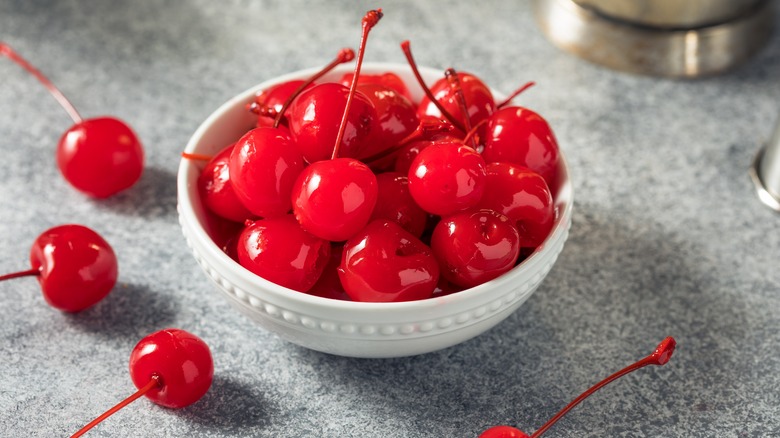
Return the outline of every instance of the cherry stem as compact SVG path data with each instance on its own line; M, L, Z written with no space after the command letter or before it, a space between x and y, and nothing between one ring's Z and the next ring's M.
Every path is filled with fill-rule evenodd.
M354 72L339 130L334 147L331 159L337 159L340 147L346 128L349 112L357 86L360 72L362 65L368 35L370 31L379 21L384 16L381 8L368 11L362 20L362 31L360 44L358 50L358 57L355 66Z
M488 122L488 119L481 119L477 124L473 126L469 132L466 135L463 140L464 145L467 141L471 141L473 145L474 143L478 141L474 139L474 138L477 132L480 127Z
M163 383L159 375L154 374L146 385L133 394L110 409L95 419L75 433L71 438L78 438L98 424L110 416L134 401L142 396L155 387L162 387Z
M369 164L373 162L384 158L396 152L411 142L418 140L429 134L441 132L447 132L452 129L452 125L445 121L437 119L431 118L433 120L424 120L420 122L413 132L408 135L395 145L383 151L371 156L361 159L364 163Z
M425 83L420 73L412 54L409 41L407 39L401 43L401 48L405 55L414 75L423 91L429 99L437 108L441 112L442 116L450 122L454 127L463 132L466 131L460 122L447 111L443 106L435 97L428 86Z
M525 91L529 88L535 85L535 81L529 81L515 91L507 97L504 101L497 105L497 108L500 109L510 103L512 99L513 99L520 94Z
M448 68L445 72L445 77L447 80L456 97L459 108L464 118L465 132L471 132L472 129L472 125L465 96L461 86L459 77L456 71L452 68ZM470 139L473 149L477 150L477 145L472 135ZM464 138L464 143L466 142Z
M636 362L609 376L584 392L565 407L534 433L530 438L536 438L540 436L545 432L556 422L567 413L585 399L601 388L615 380L629 373L648 365L663 365L668 362L672 355L676 345L676 341L671 337L667 337L658 345L652 354Z
M354 51L350 48L342 48L337 55L335 59L321 70L301 84L289 97L285 102L277 114L276 114L273 127L277 129L287 108L291 105L292 101L307 87L340 64L348 62L354 59L355 55Z
M0 276L0 281L21 277L27 276L31 276L40 275L40 269L28 269L30 270L21 271L7 274Z
M182 158L189 159L187 160L201 161L205 161L207 162L209 161L214 157L209 155L204 154L192 153L182 152L181 154Z
M80 124L83 120L79 113L71 103L57 87L45 76L31 64L5 43L0 42L0 54L5 56L22 67L38 79L53 96L69 115L75 124Z

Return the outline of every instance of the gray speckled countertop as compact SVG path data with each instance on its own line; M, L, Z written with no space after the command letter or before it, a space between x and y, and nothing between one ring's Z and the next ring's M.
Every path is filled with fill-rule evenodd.
M25 269L30 244L43 229L62 223L83 223L104 235L120 256L120 281L112 295L94 308L76 315L63 314L45 305L34 279L21 279L0 283L0 436L67 436L134 390L126 369L130 350L142 336L164 327L181 327L200 335L213 349L216 372L213 388L198 404L173 412L141 399L93 430L90 436L473 437L490 425L512 424L531 432L579 392L607 374L648 353L666 335L676 336L680 349L667 367L648 369L619 381L582 405L551 430L549 436L764 437L780 435L780 217L758 202L746 171L780 112L780 32L746 65L726 75L693 81L665 80L621 74L597 67L555 49L538 31L527 2L456 2L161 1L0 0L0 37L50 76L86 117L115 114L133 126L146 146L147 170L137 187L106 201L94 201L74 191L60 178L54 160L55 144L70 120L38 82L8 60L0 59L0 271ZM181 150L200 122L230 96L278 74L327 63L341 46L357 46L362 13L381 5L386 15L369 40L368 61L404 62L398 43L410 39L420 64L471 71L505 93L532 79L538 83L521 101L548 118L572 169L576 205L570 238L547 280L519 310L494 329L459 346L421 356L388 360L359 360L326 355L286 343L234 311L201 272L185 244L177 223L175 178Z

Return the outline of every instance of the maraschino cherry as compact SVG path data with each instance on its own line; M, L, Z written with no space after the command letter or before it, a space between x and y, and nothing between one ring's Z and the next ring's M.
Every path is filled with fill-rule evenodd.
M587 390L566 406L533 434L529 435L516 428L509 426L497 426L489 428L479 435L479 438L537 438L543 434L555 423L562 417L586 398L601 388L615 380L625 375L648 365L665 365L670 359L676 346L676 341L671 337L667 337L662 341L650 355L636 362L609 376Z
M274 127L260 127L251 130L242 136L233 148L228 163L230 182L238 199L253 214L262 217L273 217L287 214L291 208L291 194L295 181L304 168L304 162L300 151L287 130Z
M485 189L486 172L484 159L473 149L463 144L459 141L444 141L434 143L420 151L411 164L408 174L410 192L415 201L427 212L438 215L446 215L473 207L479 202Z
M23 276L37 276L45 300L53 307L66 312L79 312L94 305L108 295L116 283L118 275L118 267L116 255L110 245L94 231L84 226L71 224L57 226L47 230L37 237L31 248L30 255L31 269L0 276L0 281Z
M344 245L342 260L338 270L340 279L346 293L355 301L372 302L395 302L417 300L430 298L435 290L439 277L439 267L431 250L416 237L394 222L384 219L375 219Z
M382 17L381 9L368 11L362 21L362 34L353 79L346 102L330 160L316 161L304 169L293 186L292 201L293 213L303 229L321 238L331 241L345 241L354 235L367 224L375 205L377 197L377 184L375 175L367 165L353 158L344 158L339 155L351 115L350 111L356 91L367 40L370 31ZM290 121L294 132L295 120ZM339 83L334 85L344 88ZM304 98L302 94L297 101Z
M56 156L59 169L66 180L77 189L95 198L106 198L130 187L138 181L142 174L144 162L144 154L142 146L133 130L124 122L116 118L106 117L83 119L75 108L59 90L38 70L6 44L0 42L0 53L18 64L38 79L50 92L70 116L74 123L62 136L58 143Z
M538 173L545 179L554 198L556 196L564 178L564 171L557 142L552 130L546 120L534 111L522 107L513 106L502 108L494 113L488 118L483 134L484 138L482 142L484 147L482 155L486 162L505 162L529 168Z
M541 175L527 168L507 163L491 163L486 166L486 189L477 207L491 209L503 214L513 220L520 234L520 246L526 248L535 248L542 244L550 233L554 225L555 215L553 200L549 187Z
M158 331L147 336L140 341L131 352L129 367L131 378L138 391L101 415L74 434L72 438L79 437L116 412L142 396L149 398L152 402L165 407L175 409L186 407L200 400L207 392L212 384L214 368L210 349L204 341L195 335L183 330L170 328Z
M428 214L416 204L409 191L408 179L405 175L395 172L385 172L377 175L378 191L378 199L370 219L387 219L396 222L403 228L419 238L423 233L427 224Z
M319 279L329 259L330 251L330 243L303 230L292 215L262 219L255 221L248 221L238 240L237 253L240 264L260 277L285 287L302 292L308 291Z
M223 218L236 222L242 222L254 216L238 198L230 178L229 163L235 144L230 144L209 160L198 177L198 189L201 200L210 211ZM192 154L182 154L186 158L192 158Z
M462 287L472 287L493 279L513 268L520 252L520 236L512 221L503 214L487 209L482 209L456 213L441 220L434 229L431 239L431 247L441 266L441 273L449 282Z

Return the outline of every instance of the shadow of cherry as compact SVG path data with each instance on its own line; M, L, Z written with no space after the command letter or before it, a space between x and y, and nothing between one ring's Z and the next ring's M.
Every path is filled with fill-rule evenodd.
M107 199L92 200L96 208L111 210L122 215L142 217L150 219L157 218L175 218L177 198L176 177L175 173L163 168L146 166L140 180L132 187Z
M256 430L270 424L272 418L278 415L280 409L264 396L263 392L249 383L240 381L223 372L215 374L212 386L203 398L196 403L186 408L174 411L178 415L196 424L200 433L211 435L211 432L228 435L246 435L250 429Z
M71 324L85 331L104 339L112 339L121 338L134 343L150 333L170 326L174 323L179 312L179 302L146 286L118 283L110 294L103 300L93 307L82 312L71 314L65 314Z

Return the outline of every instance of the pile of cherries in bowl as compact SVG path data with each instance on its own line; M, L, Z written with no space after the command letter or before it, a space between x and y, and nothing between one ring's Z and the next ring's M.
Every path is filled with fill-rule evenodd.
M326 297L373 302L392 302L417 300L476 286L504 274L544 242L555 224L554 192L560 188L562 163L554 135L545 120L527 108L497 105L489 88L476 75L456 73L470 119L463 117L451 79L442 77L430 88L434 96L455 120L449 121L426 95L415 103L406 83L393 72L360 75L343 129L339 132L353 74L347 72L334 82L313 82L295 97L304 80L289 80L260 91L250 108L258 114L255 127L214 155L204 166L198 180L199 196L208 210L219 219L235 223L235 235L212 236L240 265L271 282L298 291Z
M509 315L533 292L551 268L566 239L571 218L571 187L566 166L550 126L538 113L501 98L474 74L416 67L408 41L400 44L409 64L362 63L362 43L354 69L341 65L356 58L352 50L343 48L329 66L284 75L247 90L221 106L197 130L184 150L178 181L180 221L187 241L205 272L240 310L289 340L314 349L353 356L382 357L415 354L449 346L475 336ZM359 343L322 342L321 335L361 341L402 337L432 337L437 331L448 335L439 342L420 341L416 346L390 351L374 346L365 350ZM474 325L455 337L449 333Z

